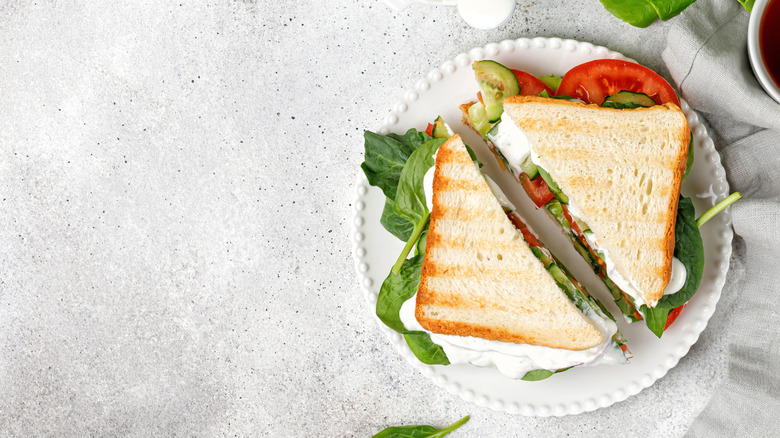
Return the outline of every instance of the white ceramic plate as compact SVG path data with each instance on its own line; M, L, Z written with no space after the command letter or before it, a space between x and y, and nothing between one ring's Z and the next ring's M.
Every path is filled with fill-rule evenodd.
M674 325L659 340L641 323L625 324L620 317L618 323L634 356L630 364L594 367L579 367L538 382L526 382L507 378L494 369L467 365L429 366L418 361L398 334L377 321L400 353L414 367L439 386L467 401L496 410L538 416L558 416L576 414L609 406L641 391L666 374L689 350L704 329L718 301L728 268L732 236L730 216L724 211L700 229L704 242L706 260L701 287ZM620 315L606 288L577 253L557 225L540 210L536 210L519 185L506 173L502 173L482 140L462 124L458 104L474 100L478 89L471 66L474 60L490 59L535 75L562 74L580 63L599 58L627 59L623 55L588 43L552 38L534 38L493 43L461 54L422 77L393 109L377 132L404 132L411 127L422 131L438 114L475 150L487 173L499 184L529 223L542 237L545 243L589 290L605 304L614 315ZM353 249L356 267L369 310L373 315L380 286L404 245L384 229L379 222L385 198L380 190L369 186L361 171L357 183L357 198L354 204ZM682 101L682 107L694 135L695 163L682 189L684 195L692 197L698 216L727 195L728 189L725 173L711 139L693 111Z

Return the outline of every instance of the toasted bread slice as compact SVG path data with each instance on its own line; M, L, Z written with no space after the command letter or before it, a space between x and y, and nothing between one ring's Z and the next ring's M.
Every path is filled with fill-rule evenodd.
M539 163L569 198L570 204L590 228L600 245L607 251L618 273L635 288L639 296L637 302L654 306L662 296L669 281L674 250L674 231L681 183L686 164L690 133L686 118L677 105L669 104L631 110L603 108L599 106L532 96L516 96L504 100L504 111L525 134Z
M570 350L584 350L605 342L605 336L568 298L527 245L522 236L508 218L478 169L472 161L460 137L456 135L438 149L433 182L433 204L420 283L416 300L416 318L423 327L431 332L451 335L470 336L499 341L537 345Z

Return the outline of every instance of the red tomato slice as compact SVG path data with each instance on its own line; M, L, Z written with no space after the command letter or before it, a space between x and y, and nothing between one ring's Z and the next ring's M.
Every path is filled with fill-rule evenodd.
M522 229L521 231L524 238L529 246L538 247L538 248L542 248L541 244L533 234L527 229Z
M557 91L557 95L568 95L592 104L601 105L606 98L622 90L646 94L659 104L670 102L680 106L678 97L669 83L656 73L642 65L622 60L604 59L587 62L574 67L565 74Z
M432 137L433 135L433 133L434 125L429 123L426 128L425 132L427 135Z
M564 217L569 221L572 230L576 233L578 237L583 234L579 227L579 225L573 220L567 207L565 204L561 204ZM584 240L584 235L582 237Z
M669 327L678 317L684 308L686 307L687 303L674 309L669 313L664 329L664 331L669 328Z
M521 172L519 179L528 195L534 202L537 208L544 206L548 201L554 197L553 193L549 189L547 183L539 176L531 181L527 174Z
M546 90L550 95L554 94L552 90L540 80L534 76L523 71L511 69L518 81L520 88L520 95L531 95L535 96Z

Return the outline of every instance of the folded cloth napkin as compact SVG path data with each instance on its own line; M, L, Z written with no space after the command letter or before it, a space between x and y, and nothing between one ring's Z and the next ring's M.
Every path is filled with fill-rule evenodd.
M731 191L741 191L744 197L730 208L735 233L744 244L744 251L737 253L745 267L744 281L724 290L724 294L739 294L727 334L728 350L728 370L725 379L713 392L712 398L690 427L687 436L700 437L727 436L777 436L780 426L780 240L776 232L780 227L780 106L766 94L752 73L747 53L747 31L749 15L736 1L699 1L677 18L670 30L663 58L675 82L688 103L705 117L727 173Z

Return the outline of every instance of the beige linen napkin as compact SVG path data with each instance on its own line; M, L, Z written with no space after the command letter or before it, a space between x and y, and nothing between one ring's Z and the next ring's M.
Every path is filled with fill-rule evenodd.
M685 99L705 117L724 164L732 191L739 191L745 196L730 209L737 239L743 239L745 251L734 256L743 258L745 269L744 281L726 288L723 295L736 294L735 309L727 332L729 361L727 375L705 408L689 429L688 437L715 437L780 436L780 106L765 93L753 75L748 60L746 39L749 14L735 1L699 1L677 18L669 33L663 58Z

